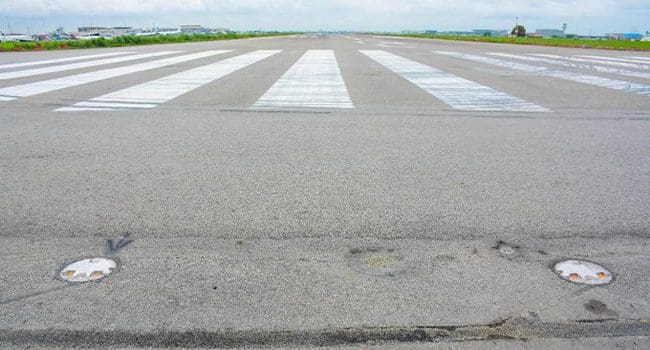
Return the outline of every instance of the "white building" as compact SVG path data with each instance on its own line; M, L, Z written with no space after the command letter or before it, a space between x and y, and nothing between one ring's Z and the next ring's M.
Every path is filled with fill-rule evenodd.
M204 27L200 25L181 25L180 27L180 31L185 34L199 34L209 32L209 29Z
M557 37L565 37L565 33L563 30L559 29L537 29L535 33L536 34L540 36L548 38Z
M14 33L10 33L6 34L2 32L0 32L0 42L18 42L35 41L29 36L24 34Z

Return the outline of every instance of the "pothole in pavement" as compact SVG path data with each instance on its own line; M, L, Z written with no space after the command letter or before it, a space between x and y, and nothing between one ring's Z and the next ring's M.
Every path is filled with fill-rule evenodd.
M609 317L618 317L618 313L616 311L609 309L608 305L599 300L593 299L584 304L585 309L590 312L597 315Z
M501 241L500 241L494 247L497 251L501 257L511 260L513 259L520 258L522 255L520 251L520 247L516 245L511 244Z
M404 272L406 268L403 257L392 248L376 247L364 247L360 248L353 248L348 252L347 257L349 267L358 272L367 275L383 277L395 276Z

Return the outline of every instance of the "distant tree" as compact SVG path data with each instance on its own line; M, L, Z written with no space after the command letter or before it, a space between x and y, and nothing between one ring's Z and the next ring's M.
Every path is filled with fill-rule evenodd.
M516 25L513 29L511 33L512 36L519 37L525 37L526 35L526 30L524 26L522 25Z

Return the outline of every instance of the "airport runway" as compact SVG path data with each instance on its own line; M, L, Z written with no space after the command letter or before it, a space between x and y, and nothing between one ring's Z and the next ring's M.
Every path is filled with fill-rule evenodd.
M27 344L41 344L57 328L88 331L89 344L106 344L89 324L103 324L102 330L144 332L238 330L249 343L265 346L267 331L353 328L486 325L526 315L548 326L564 325L578 335L593 323L563 323L596 319L605 322L603 335L648 336L648 239L650 235L650 53L455 42L359 35L345 36L296 35L290 37L70 51L0 53L0 280L0 336L13 341L23 334ZM102 253L104 240L129 232L135 243L122 252L120 272L99 283L59 289L62 283L54 278L61 263ZM605 264L617 273L617 282L608 287L591 289L568 284L554 276L547 266L563 257L580 257ZM367 248L384 250L405 266L382 276L352 268L356 253ZM610 305L599 313L584 307L591 299ZM498 244L513 246L517 254L504 258ZM550 331L540 336L563 337Z

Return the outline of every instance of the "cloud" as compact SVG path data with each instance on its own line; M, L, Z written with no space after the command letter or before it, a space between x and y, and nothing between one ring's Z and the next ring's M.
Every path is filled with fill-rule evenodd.
M576 28L585 27L604 28L608 26L645 26L650 15L650 4L644 1L616 0L548 0L544 1L482 0L326 0L114 0L94 2L85 2L77 0L0 0L0 13L15 17L49 18L55 20L59 18L75 18L84 23L98 23L97 19L118 19L123 22L145 18L149 20L155 18L158 24L162 18L208 23L216 21L234 26L263 26L269 29L333 29L340 28L355 29L388 30L426 28L468 28L484 26L508 27L517 15L527 24L560 26L563 21L570 21Z
M317 0L155 0L119 0L88 2L73 0L1 0L0 5L1 12L20 15L69 13L80 14L147 14L182 12L200 12L239 13L243 11L268 13L289 12L312 12L325 11L329 13L341 10L365 13L402 14L431 13L449 13L486 16L497 15L535 14L540 16L579 12L583 15L606 13L613 10L628 8L638 5L639 1L589 0L578 0L556 1L552 0L520 2L509 0L478 1L472 0L404 0L400 1L388 0L331 0L327 1Z

